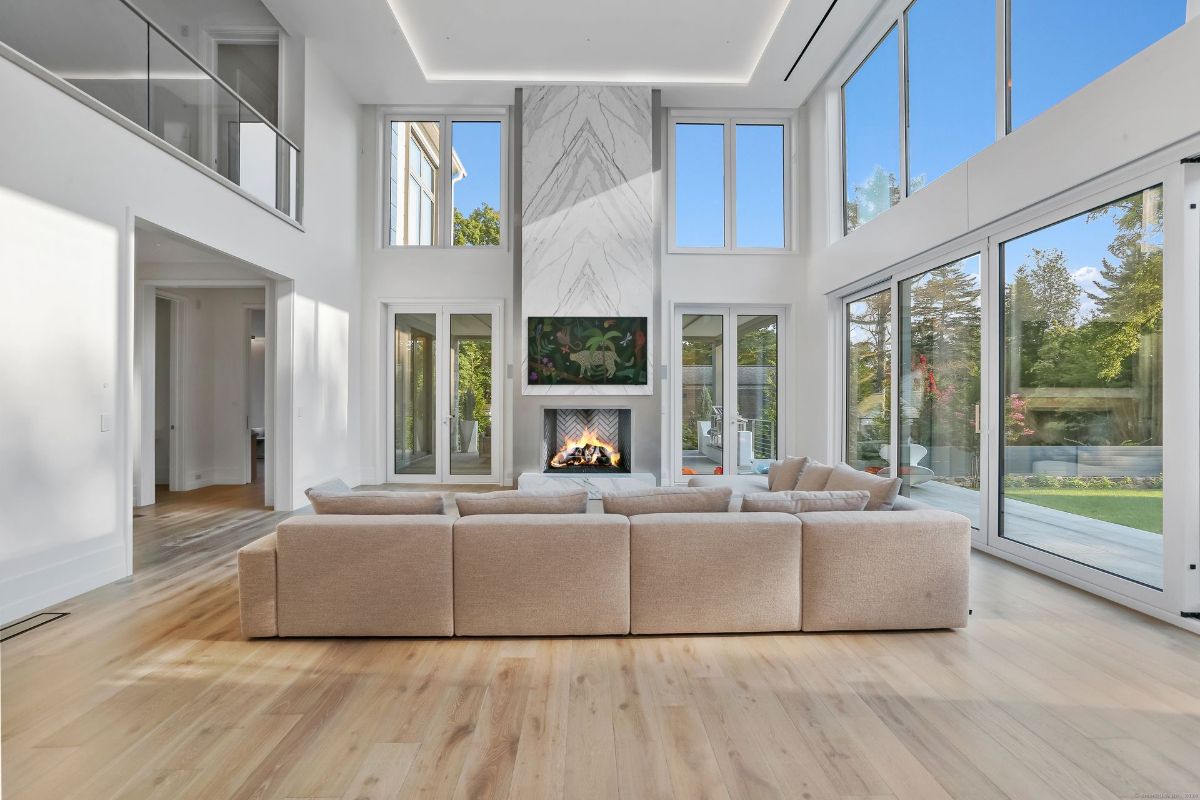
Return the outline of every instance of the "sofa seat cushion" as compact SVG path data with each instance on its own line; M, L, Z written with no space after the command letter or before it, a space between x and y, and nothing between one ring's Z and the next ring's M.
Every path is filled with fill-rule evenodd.
M865 490L871 494L866 507L866 511L882 511L891 510L902 484L902 479L877 476L870 473L857 470L845 463L840 463L832 471L824 487L825 491Z
M455 499L460 517L488 514L581 514L587 511L588 490L582 488L566 491L526 490L508 490L485 493L458 493Z
M636 634L779 631L796 631L800 625L800 589L801 523L795 515L779 513L746 513L735 515L714 513L706 514L660 514L636 516L630 519L630 583L631 631Z
M278 636L447 636L453 634L452 518L442 515L313 515L286 519L279 524L276 537Z
M629 633L629 520L612 514L471 515L457 521L454 530L454 614L456 635L497 636L608 635Z
M848 630L920 629L963 627L967 622L970 545L970 521L964 516L946 511L928 509L916 511L806 513L798 515L803 525L803 629L807 631Z
M742 512L780 512L793 514L807 512L852 511L864 510L870 498L870 493L863 490L851 491L779 491L746 495L743 499L741 508Z
M622 515L627 517L642 514L675 513L705 513L729 511L733 492L732 487L684 487L670 486L638 489L603 493L602 500L605 513Z

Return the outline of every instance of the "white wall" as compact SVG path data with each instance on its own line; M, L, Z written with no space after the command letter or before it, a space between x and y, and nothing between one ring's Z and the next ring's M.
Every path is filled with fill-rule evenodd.
M800 368L807 374L831 378L831 310L844 287L869 281L871 276L939 246L981 235L1001 221L1012 219L1025 209L1161 151L1164 162L1179 157L1164 150L1200 133L1200 105L1170 76L1194 74L1200 69L1200 20L1193 20L850 234L843 237L836 232L840 227L840 172L837 133L828 123L837 114L836 95L841 76L813 95L802 109L808 133L808 176L805 202L801 207L802 240L808 243L805 259L805 282L799 314L805 325ZM804 428L798 433L805 446L830 456L832 408L824 399L834 388L830 382L827 393L812 393L799 417ZM857 58L865 56L873 42L859 40Z
M7 108L38 112L0 115L0 225L0 260L9 283L0 299L9 380L22 391L4 393L5 446L0 454L0 592L0 619L8 620L127 574L132 569L129 547L132 448L133 224L140 217L286 278L274 332L282 360L294 360L294 369L277 396L288 493L275 501L284 510L303 502L302 488L337 473L354 482L358 474L357 388L359 377L359 330L351 318L359 311L358 194L359 110L311 45L305 48L305 228L302 232L7 60L0 59L0 91ZM100 414L112 415L112 429L101 433Z

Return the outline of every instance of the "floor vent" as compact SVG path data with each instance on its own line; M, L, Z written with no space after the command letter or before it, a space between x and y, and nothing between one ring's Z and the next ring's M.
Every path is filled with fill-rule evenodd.
M0 642L7 641L21 634L26 633L69 615L67 612L46 612L33 615L29 617L0 628Z

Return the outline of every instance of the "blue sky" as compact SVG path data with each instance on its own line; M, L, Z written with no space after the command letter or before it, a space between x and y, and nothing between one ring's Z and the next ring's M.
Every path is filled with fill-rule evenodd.
M926 185L995 140L995 0L918 0L909 10L909 152L912 177L924 176ZM1178 27L1185 20L1186 0L1011 0L1012 24L1013 127L1021 125ZM899 176L899 32L893 29L846 86L847 196L853 198L853 186L866 180L878 165Z
M496 209L500 209L500 169L501 159L500 122L453 122L451 133L452 137L451 146L457 154L468 176L454 185L454 207L467 216L484 202Z

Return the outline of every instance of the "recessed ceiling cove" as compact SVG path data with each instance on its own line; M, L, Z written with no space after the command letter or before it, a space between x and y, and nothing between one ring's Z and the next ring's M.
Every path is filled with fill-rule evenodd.
M748 83L790 0L580 0L389 0L402 30L428 81L470 81L741 84Z

